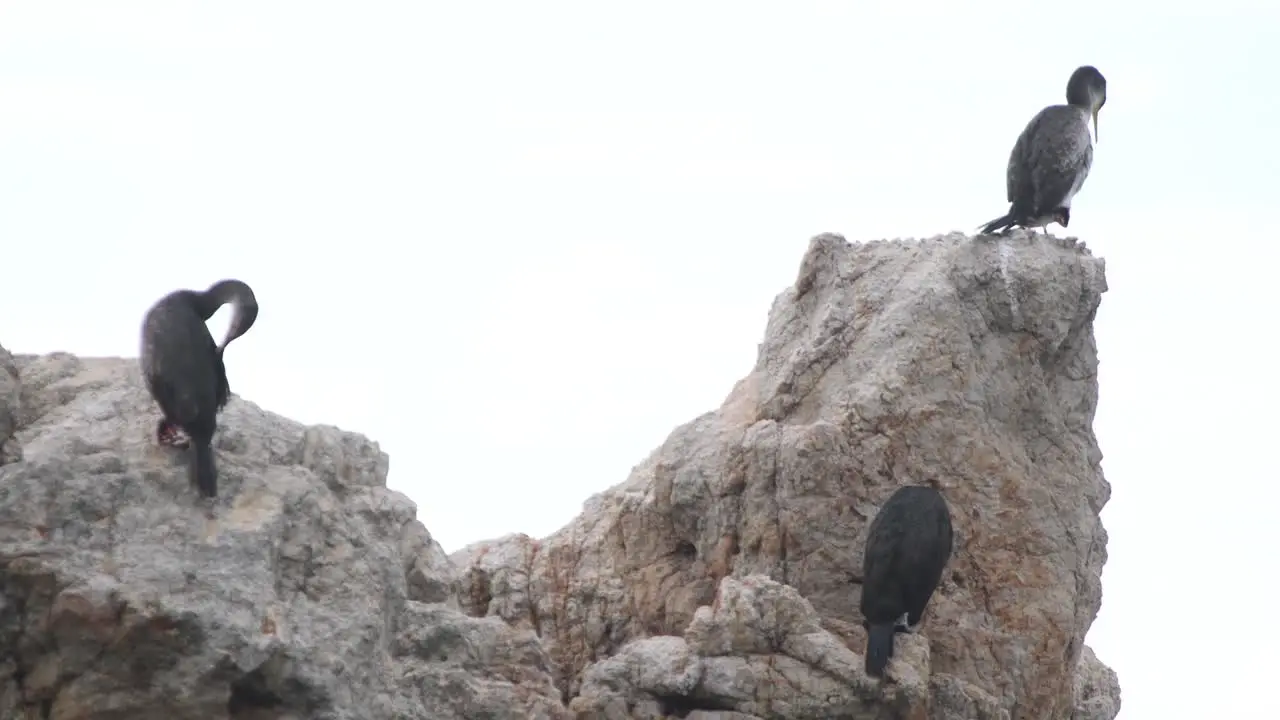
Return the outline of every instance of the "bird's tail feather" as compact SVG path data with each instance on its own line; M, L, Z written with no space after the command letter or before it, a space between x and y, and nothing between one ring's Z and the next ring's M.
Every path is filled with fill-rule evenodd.
M865 673L871 677L881 677L894 651L895 623L885 623L873 624L869 627L868 632L865 659Z
M980 230L982 234L989 234L1003 230L1013 225L1015 221L1012 210L1004 215L990 221L983 225Z
M217 474L211 442L207 440L198 440L192 439L193 451L190 462L189 469L192 483L196 486L203 497L210 498L217 496Z

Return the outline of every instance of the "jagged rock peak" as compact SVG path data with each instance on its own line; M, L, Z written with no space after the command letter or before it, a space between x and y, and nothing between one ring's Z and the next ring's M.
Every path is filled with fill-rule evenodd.
M415 504L385 486L389 460L374 442L331 427L304 427L233 396L215 439L221 477L219 498L209 508L187 485L183 458L152 443L156 413L131 359L0 355L0 716L92 720L183 718L243 720L660 718L739 720L806 718L1112 720L1120 707L1118 681L1081 641L1100 605L1106 535L1097 516L1109 495L1091 425L1098 394L1092 321L1106 287L1103 263L1075 242L1016 233L1006 237L945 237L850 244L835 234L813 238L794 284L774 301L754 368L717 408L679 427L620 484L587 500L579 518L543 541L518 534L469 546L448 559L415 517ZM900 639L885 684L862 676L858 573L866 525L893 488L906 483L932 483L948 496L957 530L956 552L918 635Z
M1112 720L1120 692L1082 641L1099 607L1106 534L1097 515L1110 496L1092 426L1098 391L1092 322L1106 288L1104 263L1076 241L1016 232L1009 235L850 243L831 233L812 238L794 285L775 298L753 372L736 384L720 407L679 427L620 484L589 499L577 520L541 542L519 535L475 544L456 553L467 611L539 631L554 663L557 683L581 717L660 717L665 713L744 718L979 718ZM857 608L862 547L868 522L895 487L921 482L941 488L952 507L957 537L955 554L926 615L922 636L901 641L886 686L868 685L859 673L864 634Z

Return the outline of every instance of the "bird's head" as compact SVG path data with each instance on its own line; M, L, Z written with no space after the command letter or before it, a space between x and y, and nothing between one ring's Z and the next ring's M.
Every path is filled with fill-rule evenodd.
M1106 79L1095 67L1087 65L1078 68L1072 73L1067 86L1067 100L1070 105L1088 110L1093 120L1095 141L1098 137L1097 120L1099 112L1106 101Z
M229 343L242 335L252 327L258 314L258 305L252 289L244 282L232 279L218 281L206 291L206 296L213 298L216 307L229 302L233 307L233 314L225 337L219 348L224 349Z

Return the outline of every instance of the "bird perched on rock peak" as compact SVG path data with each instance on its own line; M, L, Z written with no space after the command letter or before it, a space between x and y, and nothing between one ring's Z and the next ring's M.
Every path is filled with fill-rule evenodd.
M1042 228L1046 234L1049 223L1057 222L1065 228L1069 223L1072 199L1081 189L1090 171L1093 155L1093 142L1089 130L1089 120L1092 119L1096 137L1098 113L1106 101L1106 79L1094 66L1085 65L1076 69L1069 78L1066 91L1067 103L1047 106L1031 119L1015 142L1007 166L1007 199L1011 204L1008 213L985 224L980 230L984 235L1014 227Z

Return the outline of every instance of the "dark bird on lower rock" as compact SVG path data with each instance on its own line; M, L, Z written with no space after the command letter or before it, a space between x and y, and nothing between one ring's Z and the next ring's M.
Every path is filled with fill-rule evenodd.
M1050 223L1057 222L1065 228L1069 225L1071 201L1081 189L1090 171L1093 157L1093 144L1089 130L1090 117L1097 135L1097 116L1106 101L1106 80L1094 66L1081 66L1074 71L1067 84L1067 104L1048 105L1033 117L1016 140L1007 165L1007 200L1011 203L1010 212L985 224L980 230L984 235L1014 227L1041 228L1046 232Z
M224 352L229 343L247 332L257 319L258 305L252 289L243 281L228 279L217 282L203 292L185 289L173 291L155 303L146 314L142 325L140 363L143 377L151 395L164 413L156 428L156 439L162 445L181 447L192 446L188 476L203 497L215 497L217 493L217 475L211 443L217 424L217 415L229 400L230 391L224 363ZM231 303L235 311L222 344L216 344L205 322L226 303ZM179 432L187 436L189 443L181 439Z
M867 633L864 670L869 677L881 677L894 651L894 640L896 632L913 632L918 628L925 609L939 583L952 552L953 534L949 507L939 491L926 486L904 486L895 491L878 512L869 528L865 547L860 607Z

